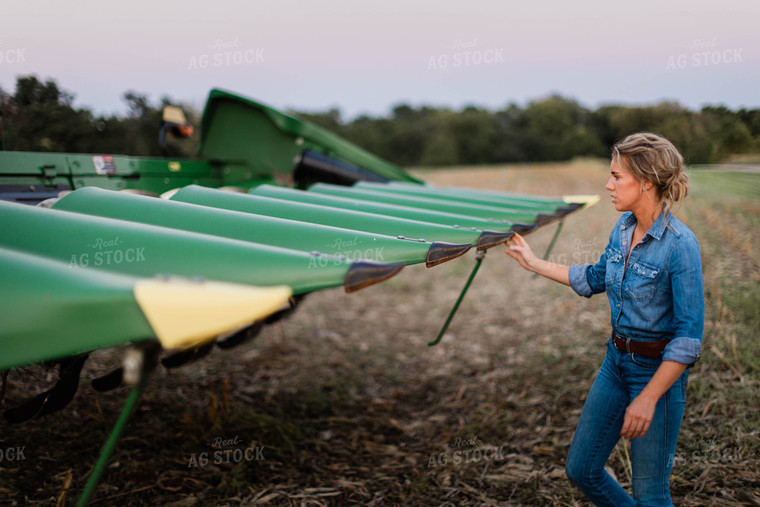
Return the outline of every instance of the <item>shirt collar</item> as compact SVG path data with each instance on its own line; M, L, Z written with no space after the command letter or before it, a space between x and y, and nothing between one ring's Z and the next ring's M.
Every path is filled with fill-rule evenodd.
M655 239L660 240L667 226L667 221L669 221L670 215L669 213L663 210L659 215L653 224L644 236L650 236ZM631 211L629 216L624 219L623 224L628 227L632 227L638 223L635 216Z

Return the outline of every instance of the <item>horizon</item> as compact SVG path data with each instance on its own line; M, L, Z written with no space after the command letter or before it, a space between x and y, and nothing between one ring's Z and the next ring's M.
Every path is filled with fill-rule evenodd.
M551 92L542 96L530 98L523 102L511 101L495 107L472 103L466 103L456 107L446 104L436 104L426 103L412 104L403 101L388 105L385 111L375 114L362 113L353 117L347 118L344 111L338 106L327 107L323 109L297 109L285 107L282 112L297 114L328 114L332 109L336 109L340 115L340 122L349 123L365 115L371 118L383 118L391 116L395 107L408 106L416 110L427 108L460 112L469 107L473 107L495 113L513 105L523 109L535 102L539 102L554 97L559 97L565 100L575 102L585 109L595 111L603 107L617 107L640 108L653 107L663 104L674 104L693 112L697 112L706 107L725 107L734 112L741 109L752 110L760 109L760 106L748 107L731 107L724 103L705 103L698 108L694 108L675 100L665 99L657 101L638 103L628 103L621 101L615 101L600 103L593 106L584 103L574 97L557 92ZM106 117L111 115L124 116L127 111L124 95L128 92L136 92L142 94L142 90L125 90L119 97L124 104L123 110L106 112L95 110L83 104L79 104L77 91L66 88L55 76L41 76L34 74L16 76L17 78L35 76L42 84L52 79L58 86L60 92L68 94L72 96L71 106L75 109L87 109L96 117ZM172 105L186 107L193 107L195 112L202 115L205 105L206 99L194 101L181 101L167 93L162 92L153 95L147 94L151 106L160 106L161 99L165 97L172 99ZM15 89L15 85L10 89L0 88L12 96ZM244 93L238 93L233 90L225 90L245 97ZM268 105L254 97L246 97Z

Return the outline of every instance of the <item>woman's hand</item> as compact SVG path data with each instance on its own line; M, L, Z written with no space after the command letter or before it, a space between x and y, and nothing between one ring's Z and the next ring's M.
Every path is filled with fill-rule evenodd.
M516 233L511 238L506 241L507 248L505 251L506 254L518 261L523 268L529 271L534 271L537 261L539 260L523 237Z
M625 438L631 440L645 435L649 428L656 408L657 400L640 394L630 404L626 409L623 425L621 429L620 435Z
M504 243L507 247L505 253L516 260L525 269L561 283L569 286L569 267L549 262L538 258L534 253L523 237L516 233Z
M626 409L623 425L620 432L621 437L631 439L645 435L650 426L658 400L664 395L686 370L688 365L668 360L664 360L642 391L635 397Z

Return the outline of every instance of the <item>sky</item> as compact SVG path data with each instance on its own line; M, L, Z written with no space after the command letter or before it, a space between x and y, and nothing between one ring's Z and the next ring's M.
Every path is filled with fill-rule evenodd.
M607 103L648 104L671 99L695 110L706 104L723 104L734 109L760 107L760 0L641 0L626 2L593 0L516 2L491 0L383 1L337 0L326 2L294 0L205 1L169 0L92 1L4 0L0 9L0 88L12 93L17 75L36 74L40 79L54 78L60 87L75 94L74 106L91 108L96 114L123 113L126 109L122 96L128 89L145 93L156 103L164 95L202 109L209 91L216 86L282 109L317 112L339 107L345 121L362 114L385 115L398 103L456 108L471 105L498 109L513 103L520 105L557 93L594 108Z

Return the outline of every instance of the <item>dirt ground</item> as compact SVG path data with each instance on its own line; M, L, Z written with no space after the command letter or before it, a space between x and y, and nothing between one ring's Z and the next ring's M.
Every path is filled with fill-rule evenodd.
M580 298L563 286L527 274L499 248L491 249L441 344L431 348L425 344L437 334L474 264L474 253L436 267L411 266L386 282L349 295L334 289L308 295L291 317L266 327L254 341L228 351L216 349L208 357L174 370L157 368L105 472L92 505L566 505L588 505L564 476L565 457L585 396L604 355L604 343L609 332L609 310L606 297ZM732 292L737 286L757 287L757 212L752 200L741 200L745 215L695 202L681 210L681 217L696 230L702 244L708 298L704 358L691 374L686 414L672 478L673 498L678 505L760 505L760 446L758 442L760 355L751 341L758 332L756 308ZM77 398L61 412L19 425L1 424L0 449L17 451L0 459L0 505L74 505L126 395L125 388L98 394L88 380L118 365L121 351L98 351L86 365ZM568 216L551 258L566 265L597 261L617 216L604 191L608 167L601 161L580 160L567 164L415 172L429 183L549 195L600 193L601 203ZM55 375L39 366L10 372L4 404L7 408L46 387ZM630 487L629 447L621 441L608 463L622 486ZM552 224L527 237L536 251L543 254L557 226Z

